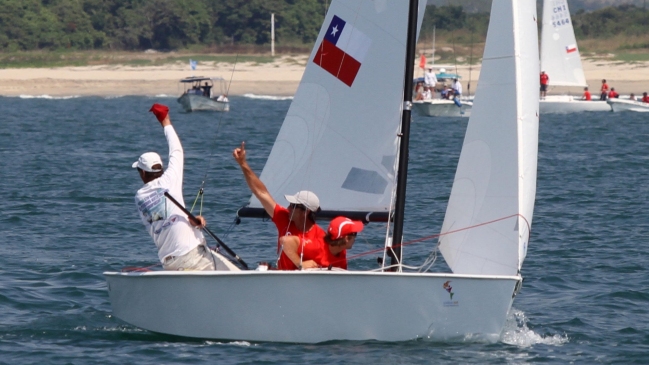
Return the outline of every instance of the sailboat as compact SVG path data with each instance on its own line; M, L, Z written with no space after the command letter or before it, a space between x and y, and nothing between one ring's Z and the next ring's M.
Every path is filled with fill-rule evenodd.
M549 76L549 86L588 87L585 76L568 6L567 0L543 0L543 17L541 43L541 70L546 72ZM568 95L549 95L540 100L540 110L541 114L550 113L569 113L587 111L610 111L611 107L605 101L595 100L588 101Z
M199 272L184 271L104 272L114 316L128 323L153 332L198 338L310 343L337 340L403 341L417 339L449 340L470 337L497 341L522 280L520 270L528 247L536 183L538 121L536 12L534 0L494 0L480 79L443 226L439 247L453 272L433 273L423 269L411 271L403 262L402 253L415 44L426 1L332 0L303 77L260 177L274 196L305 189L318 193L324 214L362 215L369 222L387 220L390 226L384 242L391 261L376 271L304 270L300 271L254 270ZM252 197L248 210L261 209L259 202Z

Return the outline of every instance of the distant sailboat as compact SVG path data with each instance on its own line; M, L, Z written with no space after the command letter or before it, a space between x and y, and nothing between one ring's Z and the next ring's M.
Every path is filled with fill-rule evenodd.
M189 337L257 341L313 343L334 340L405 341L419 338L440 340L474 338L497 341L522 280L519 272L528 248L535 194L538 127L538 56L535 0L494 0L479 84L441 234L440 249L454 273L433 273L408 269L401 260L404 222L415 42L426 2L334 0L327 14L299 86L261 176L273 196L307 189L318 193L325 214L362 215L370 221L392 217L393 223L385 237L385 247L393 259L377 271L283 271L175 272L104 272L115 317L150 331ZM252 197L249 210L261 209L260 203Z
M568 7L567 0L543 0L543 17L541 43L541 70L546 72L549 76L549 86L568 86L584 88L588 86L585 77ZM595 100L587 101L568 95L549 95L540 100L540 110L541 114L550 113L567 113L587 111L611 111L610 106L604 101Z

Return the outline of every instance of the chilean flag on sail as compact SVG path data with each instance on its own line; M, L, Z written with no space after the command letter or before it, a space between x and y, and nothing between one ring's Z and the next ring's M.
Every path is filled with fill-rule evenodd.
M576 52L577 50L577 48L575 44L570 44L572 45L566 46L566 52L569 53Z
M357 29L340 18L334 15L332 20L313 60L318 65L351 88L354 81L369 48L371 44L371 39Z

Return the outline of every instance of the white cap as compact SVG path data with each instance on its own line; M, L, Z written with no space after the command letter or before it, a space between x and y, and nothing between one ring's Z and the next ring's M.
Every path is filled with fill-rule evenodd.
M319 208L319 200L317 196L313 192L309 191L300 191L294 195L285 195L286 200L290 203L295 204L301 204L305 206L309 211L316 212Z
M163 166L162 160L158 154L154 152L148 152L141 155L138 160L132 164L132 168L138 168L148 172L159 172L163 169L153 169L153 165L160 164L160 166Z

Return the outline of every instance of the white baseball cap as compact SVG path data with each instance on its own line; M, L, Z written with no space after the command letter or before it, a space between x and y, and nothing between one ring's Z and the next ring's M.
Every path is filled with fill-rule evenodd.
M148 152L141 155L137 161L132 164L132 168L138 168L148 172L159 172L163 169L155 169L152 167L159 163L161 167L163 165L162 160L158 154L154 152Z
M319 200L315 193L308 191L300 191L294 195L285 195L286 200L290 203L295 204L300 204L305 206L309 210L316 213L320 206L319 204Z

